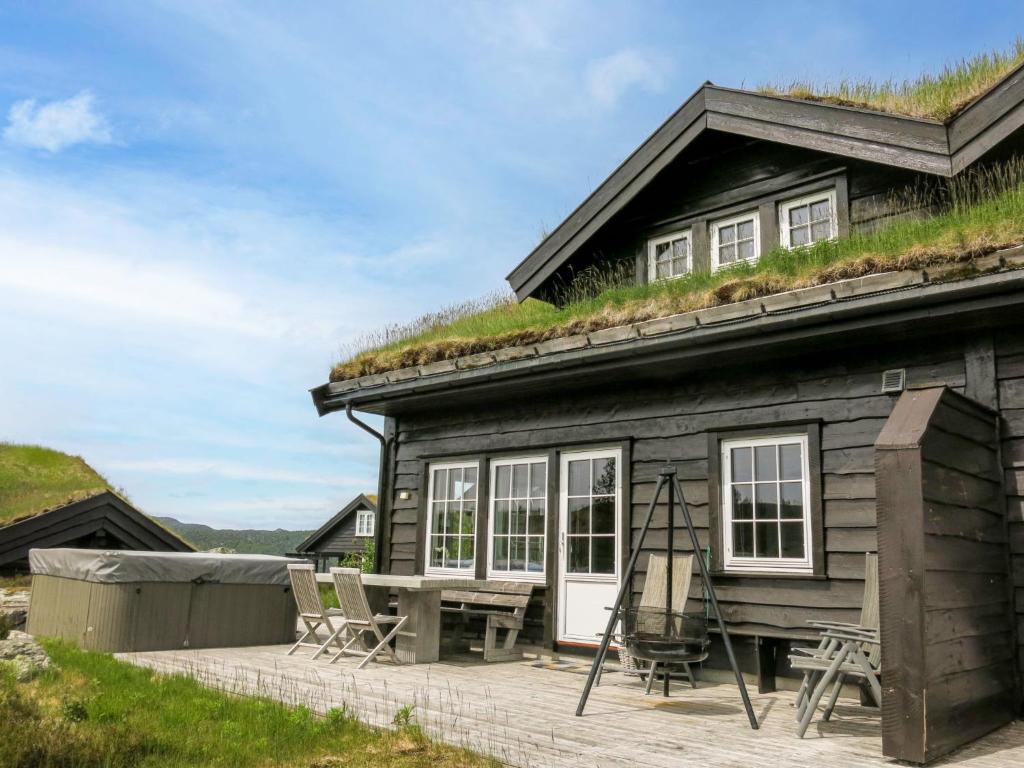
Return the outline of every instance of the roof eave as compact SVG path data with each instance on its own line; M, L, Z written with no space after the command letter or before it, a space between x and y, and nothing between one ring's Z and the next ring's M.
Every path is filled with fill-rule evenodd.
M1024 270L1017 269L947 282L932 282L927 274L901 288L892 288L850 299L825 301L797 309L781 307L777 311L754 313L744 319L726 320L713 326L690 323L685 329L646 336L632 333L618 342L580 348L560 339L570 349L541 356L509 356L505 362L460 367L456 361L445 361L449 372L423 376L412 375L409 369L362 379L370 386L351 387L352 382L327 383L314 390L319 395L318 410L322 415L345 408L349 403L357 410L379 414L399 411L402 403L426 396L480 388L503 388L512 383L548 376L552 381L576 375L582 370L593 372L604 366L636 366L655 360L712 357L724 349L758 348L847 333L853 323L878 327L902 321L902 314L927 306L930 317L938 317L944 312L961 312L957 305L998 294L1014 294L1013 305L1024 304ZM905 273L887 273L896 282ZM770 305L773 297L767 297L758 301ZM672 318L649 322L670 322ZM735 304L715 309L727 310Z

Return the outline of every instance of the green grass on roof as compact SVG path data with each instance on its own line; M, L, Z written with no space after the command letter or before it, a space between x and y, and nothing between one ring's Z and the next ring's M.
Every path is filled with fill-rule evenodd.
M0 525L37 514L47 509L101 492L109 488L107 481L79 457L37 446L0 443Z
M332 382L489 351L603 329L856 277L903 269L918 269L960 262L969 273L973 260L996 250L1024 243L1024 161L1016 161L981 172L972 172L951 181L940 190L905 192L900 203L909 213L869 233L860 233L793 251L777 248L755 263L647 285L623 284L622 275L598 275L589 287L570 286L580 297L559 307L533 300L518 303L509 295L500 295L478 302L468 302L400 326L385 329L331 371Z
M946 121L952 118L977 98L989 90L1014 69L1024 63L1024 38L1019 38L1008 49L979 54L947 65L938 74L926 73L912 80L898 81L844 80L837 83L816 83L808 81L796 81L789 84L764 84L757 89L763 93L838 104L915 117Z

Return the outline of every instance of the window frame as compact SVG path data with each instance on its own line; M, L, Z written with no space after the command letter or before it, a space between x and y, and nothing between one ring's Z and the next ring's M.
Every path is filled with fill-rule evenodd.
M839 227L836 189L834 186L792 198L780 201L778 205L779 227L779 245L788 250L811 247L817 242L821 242L838 239L839 233ZM790 242L790 228L788 224L788 215L791 209L811 204L822 199L828 199L830 207L830 236L824 240L814 241L803 245L793 246Z
M692 227L686 227L678 230L647 239L648 270L647 274L649 283L678 279L693 274L693 232ZM657 277L657 269L656 250L657 246L666 243L670 243L683 237L687 238L686 271L678 275L673 274L663 278Z
M498 457L488 460L486 555L486 577L510 581L546 584L548 575L547 570L550 512L550 463L548 453ZM495 491L497 468L501 466L512 466L518 464L536 464L541 462L545 468L545 475L543 499L544 503L543 546L542 570L538 572L495 569L493 565L495 511L496 496ZM522 534L525 538L531 534Z
M738 437L726 438L720 441L721 497L723 543L723 566L726 571L743 572L813 573L813 552L811 522L810 477L809 449L807 435L799 433L787 433L758 437ZM802 460L801 470L802 502L803 513L802 520L805 557L801 558L737 556L732 552L733 538L732 494L728 492L728 486L734 483L731 473L731 451L736 448L778 447L782 444L800 444ZM757 517L751 517L752 525Z
M760 228L760 208L750 208L739 214L734 215L709 221L711 266L712 272L742 263L756 263L761 255ZM754 257L747 259L737 259L727 264L721 264L719 260L719 232L721 228L739 224L749 220L753 221L753 233Z
M711 547L711 573L721 577L768 577L786 579L821 580L826 578L826 560L824 546L823 481L820 419L800 420L738 426L724 424L707 432L709 461L708 476L709 527ZM722 442L739 439L776 438L807 435L806 464L809 487L810 556L811 564L810 570L795 571L787 569L755 567L745 569L725 568L725 523L721 499L723 493Z
M375 514L373 510L363 508L356 511L356 515L355 536L361 538L374 536L375 518ZM363 524L369 518L368 532Z
M482 482L479 459L468 461L431 461L426 463L427 480L426 511L425 519L423 572L425 576L438 576L471 579L475 578L479 554L480 491ZM434 490L434 473L438 470L461 469L471 468L476 470L477 478L475 489L475 510L473 518L473 532L470 537L474 543L474 557L472 566L458 568L430 566L430 550L433 522Z

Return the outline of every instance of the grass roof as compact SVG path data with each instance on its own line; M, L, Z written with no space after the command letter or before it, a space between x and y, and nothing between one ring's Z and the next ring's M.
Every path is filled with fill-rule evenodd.
M57 506L91 496L109 489L109 483L81 458L39 446L0 443L0 526L37 514Z
M1024 38L1019 38L1006 49L983 53L946 65L939 73L925 73L916 78L902 81L843 80L836 83L816 83L808 81L797 81L787 84L764 84L757 89L763 93L864 108L884 112L937 120L945 122L954 117L973 101L996 85L1000 80L1024 62Z
M870 274L962 262L969 271L971 261L997 250L1024 243L1024 161L1015 161L988 170L969 172L936 189L904 191L897 202L913 216L896 218L874 232L856 234L792 251L778 248L762 256L756 264L744 264L716 272L699 272L679 279L636 286L628 267L581 275L568 288L569 301L560 307L534 300L518 303L511 294L501 294L443 309L405 325L387 328L363 342L361 349L333 367L330 378L337 381L608 328Z

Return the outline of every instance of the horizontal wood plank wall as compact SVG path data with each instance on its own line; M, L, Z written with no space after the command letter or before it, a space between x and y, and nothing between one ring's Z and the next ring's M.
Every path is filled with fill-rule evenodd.
M1007 499L1007 513L1016 618L1017 652L1018 671L1024 689L1024 335L1018 331L996 334L995 342L998 404L1002 419L1002 458Z
M359 553L363 552L363 541L365 537L355 537L358 510L350 515L332 532L318 544L315 551L324 554Z
M876 443L882 624L883 752L887 756L919 763L931 761L1014 719L1018 686L1014 678L1014 634L1008 577L1007 541L996 413L943 387L904 393Z
M909 386L944 384L961 390L964 385L964 362L961 344L939 341L895 348L885 356L861 349L839 350L829 356L781 361L777 369L735 369L686 378L673 384L655 383L599 391L553 394L544 399L510 400L487 407L404 414L398 420L388 562L392 573L422 572L419 522L425 502L424 461L502 452L543 454L549 448L632 442L631 484L625 497L631 511L632 537L636 538L655 485L657 468L669 457L679 468L681 482L703 545L708 545L708 433L727 429L813 422L821 424L825 579L732 577L717 579L722 612L737 630L752 634L792 636L806 633L805 621L816 617L855 622L859 618L863 587L864 552L876 552L873 444L896 399L880 393L881 373L888 368L906 367ZM659 507L644 549L650 553L666 546L666 509ZM543 606L532 607L527 619L542 625L547 607L549 625L553 590L535 590ZM641 557L632 590L637 595L642 588L647 557ZM676 530L675 547L684 551L691 548L684 529ZM548 586L554 585L555 562L547 562ZM690 597L700 598L700 580L695 578ZM557 515L557 498L550 498L548 514ZM537 639L539 629L527 627L527 636Z

